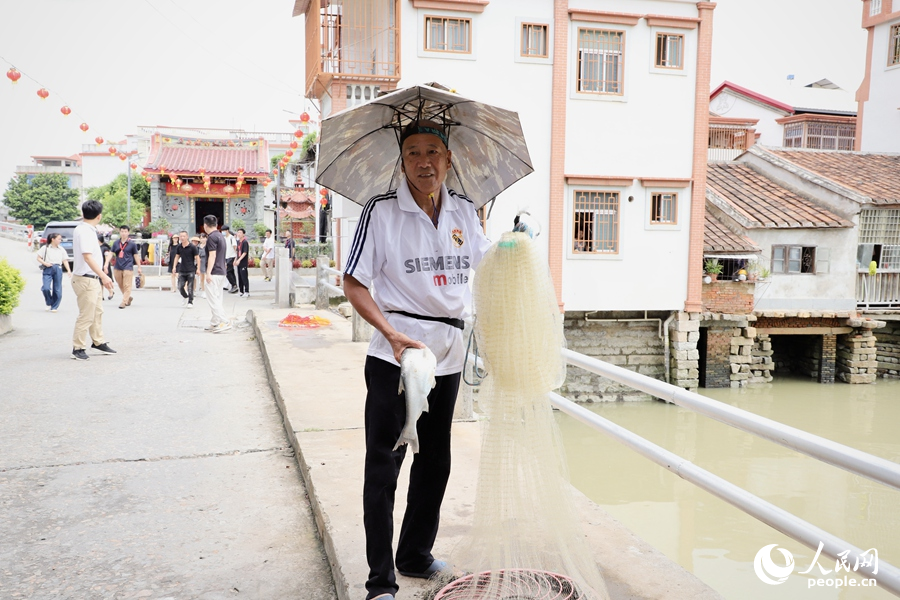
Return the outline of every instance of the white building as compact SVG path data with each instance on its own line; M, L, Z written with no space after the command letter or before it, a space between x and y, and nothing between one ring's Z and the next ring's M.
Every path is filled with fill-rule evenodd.
M856 96L858 101L859 129L855 149L871 152L900 152L900 0L864 0L862 25L868 32L865 76Z

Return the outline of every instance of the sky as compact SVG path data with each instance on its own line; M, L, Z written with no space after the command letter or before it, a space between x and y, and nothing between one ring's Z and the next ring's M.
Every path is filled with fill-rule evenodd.
M4 190L17 165L31 164L31 155L72 155L97 136L118 141L141 125L157 125L236 128L258 131L291 131L287 120L306 109L302 94L304 74L303 17L292 18L293 0L0 0L0 101L0 190ZM862 3L858 0L719 0L714 15L714 39L711 87L727 80L771 96L791 73L797 86L827 77L853 94L863 76L866 36L861 26ZM4 75L12 64L25 74L14 87ZM41 85L50 91L49 99L41 101L35 93ZM65 118L58 109L65 103L74 112ZM78 129L83 121L91 127L86 134ZM622 12L627 12L628 0L622 0Z

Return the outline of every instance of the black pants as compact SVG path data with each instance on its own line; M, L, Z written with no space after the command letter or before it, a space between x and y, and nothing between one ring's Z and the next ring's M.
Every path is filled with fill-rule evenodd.
M226 277L229 283L231 288L233 288L237 285L234 270L234 263L235 257L231 258L226 258Z
M193 272L190 273L178 272L177 287L182 297L188 299L189 304L193 304L195 276Z
M368 390L365 409L366 450L363 497L367 560L370 570L366 586L369 599L385 593L396 594L399 588L396 582L392 552L394 498L398 476L408 446L392 450L398 439L406 418L405 395L397 393L401 369L388 362L369 356L365 365L365 377ZM460 373L437 377L437 383L429 396L429 412L423 414L417 424L421 451L414 456L407 495L407 509L402 523L396 558L397 569L404 571L424 572L434 560L431 552L438 530L441 506L451 467L450 432Z
M249 293L249 281L248 266L237 266L237 276L239 287L240 293Z

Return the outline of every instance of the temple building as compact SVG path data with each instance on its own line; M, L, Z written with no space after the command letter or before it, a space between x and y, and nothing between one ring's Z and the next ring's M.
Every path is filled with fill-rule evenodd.
M263 222L263 205L266 185L270 182L268 144L265 139L243 140L237 139L210 139L167 136L159 132L152 134L150 153L144 172L149 179L151 195L151 220L165 218L171 225L171 231L186 230L191 233L200 233L205 215L215 215L220 225L231 224L236 220L241 220L249 231L256 222Z

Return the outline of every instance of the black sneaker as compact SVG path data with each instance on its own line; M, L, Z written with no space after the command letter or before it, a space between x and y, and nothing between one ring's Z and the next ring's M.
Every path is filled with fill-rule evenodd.
M72 354L72 358L76 360L89 360L89 357L84 349L73 349Z
M116 351L111 348L108 344L104 342L100 345L92 344L91 348L108 354L116 354Z

